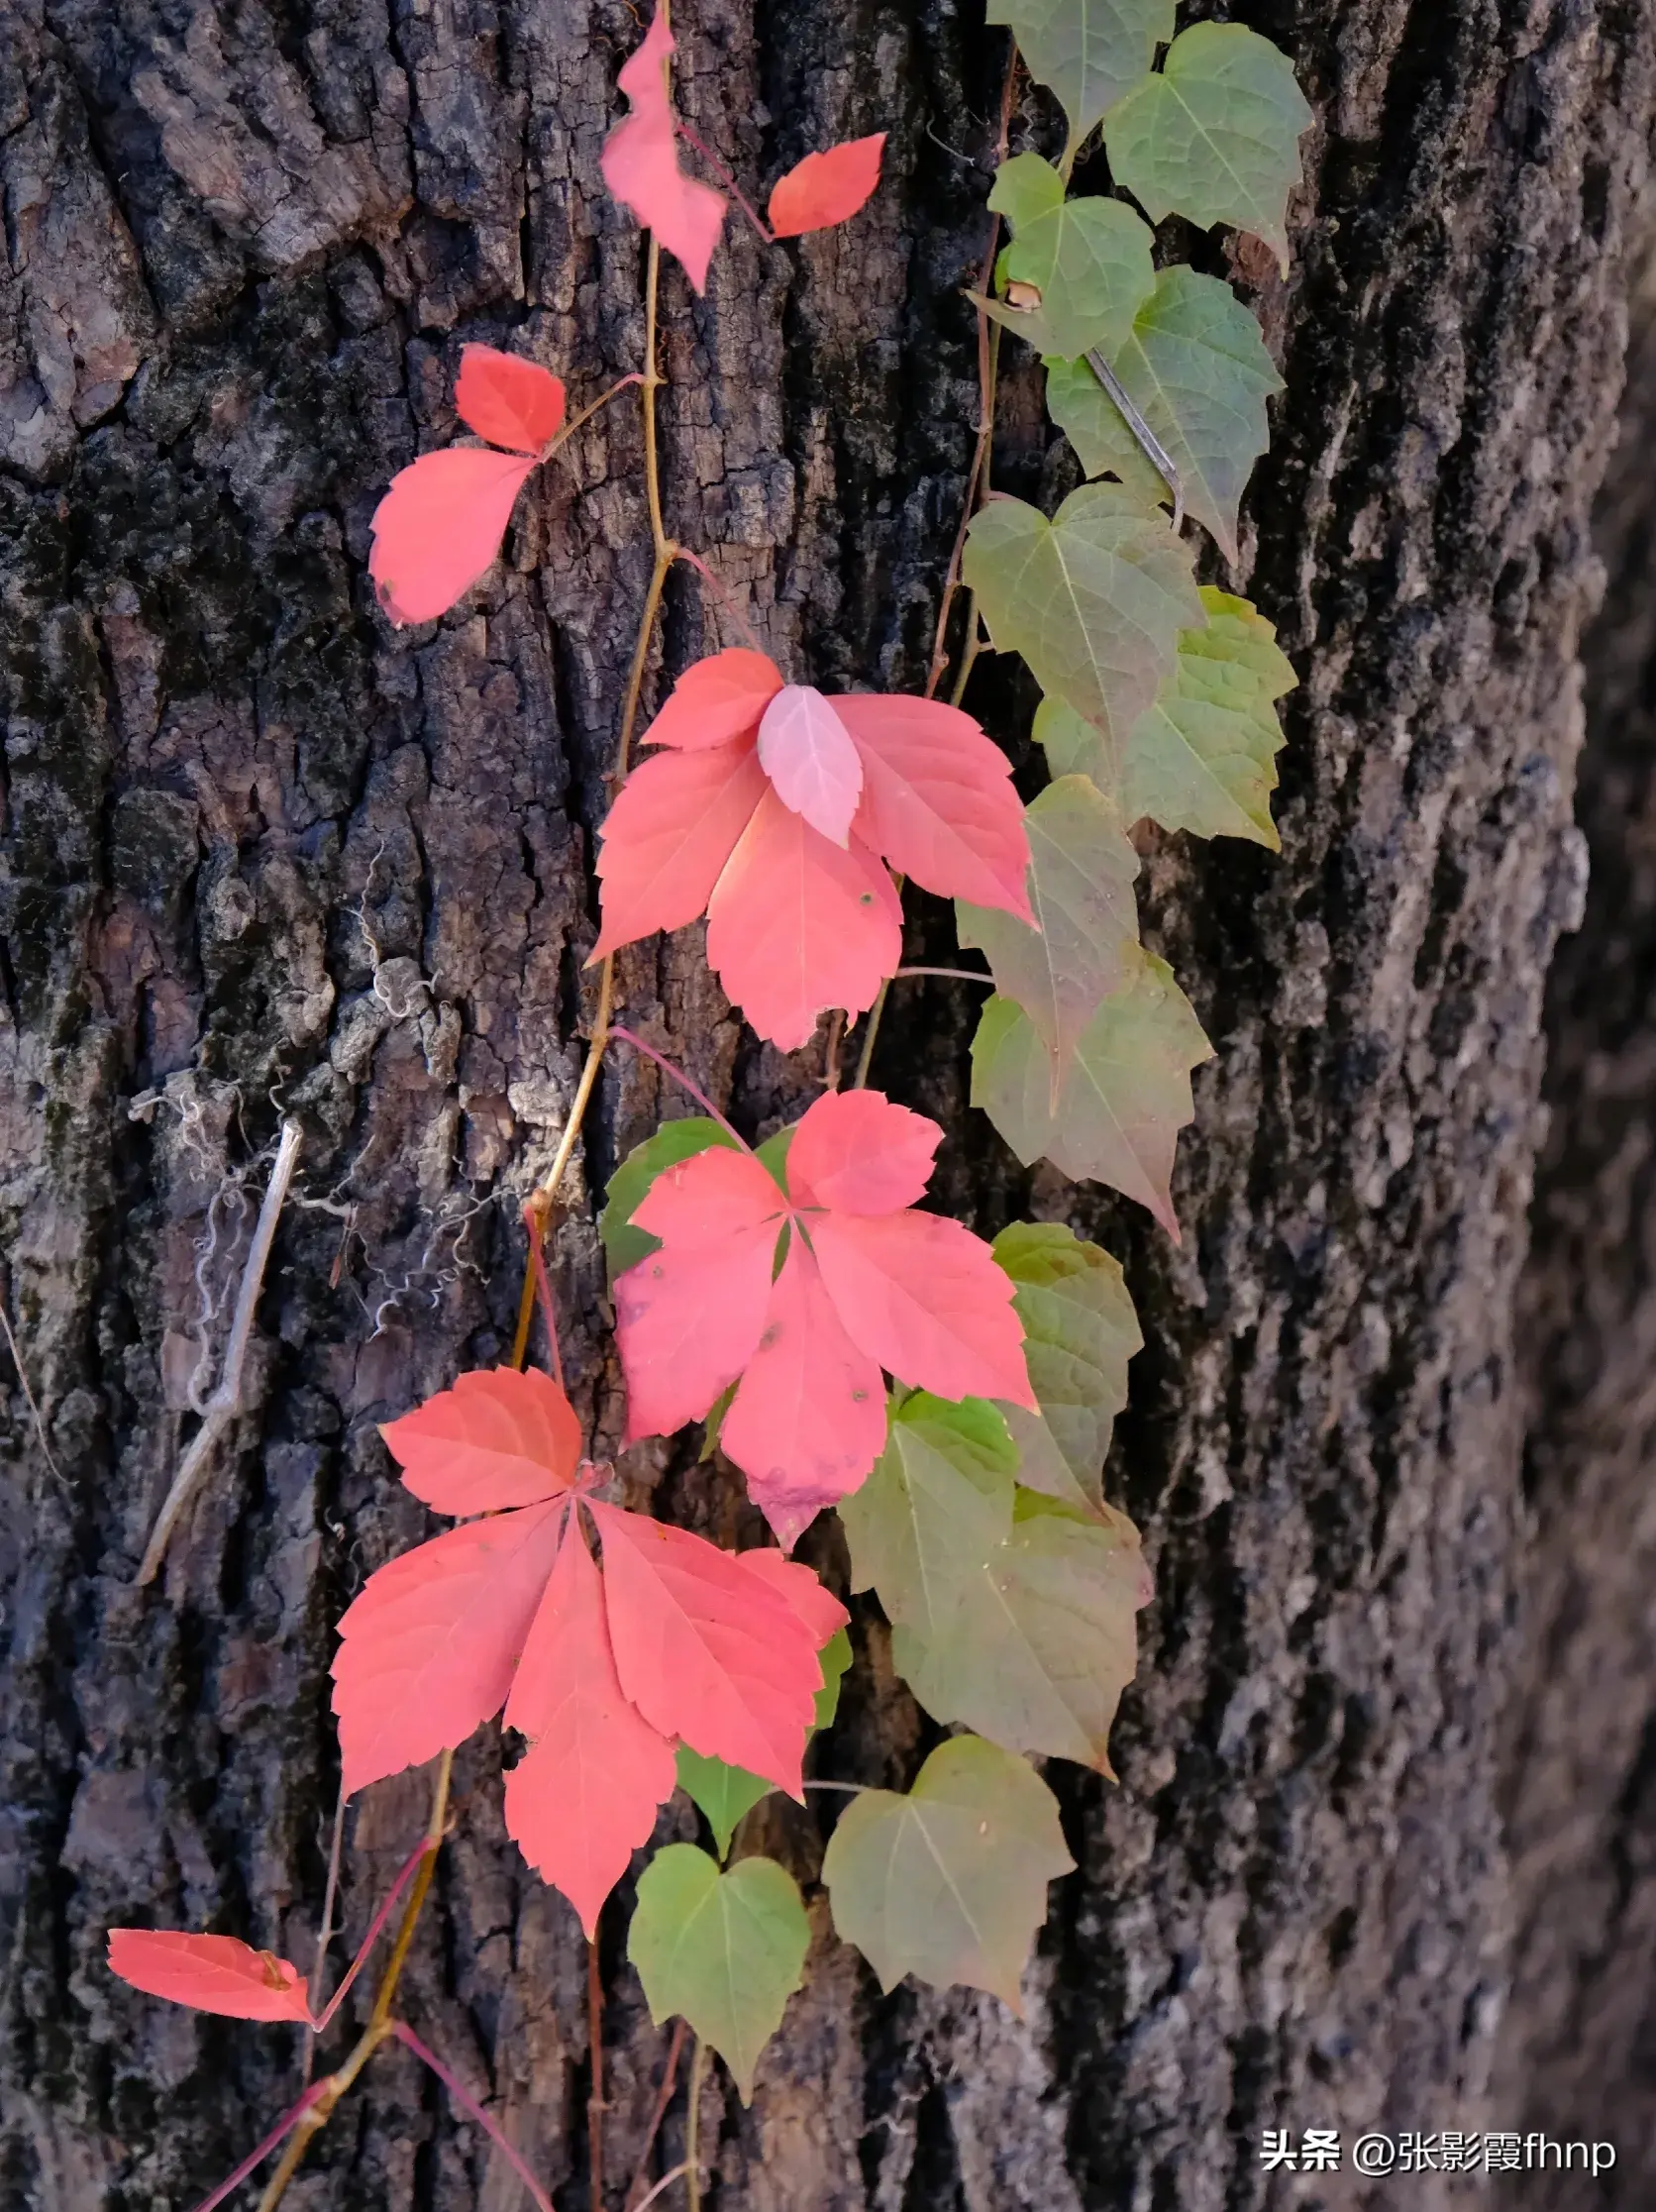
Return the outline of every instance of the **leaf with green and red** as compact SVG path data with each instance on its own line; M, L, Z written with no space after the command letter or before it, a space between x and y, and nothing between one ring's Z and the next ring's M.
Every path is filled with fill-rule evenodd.
M660 1240L660 1248L616 1279L618 1336L629 1388L629 1441L702 1419L731 1384L739 1385L720 1425L720 1447L748 1478L749 1492L787 1546L821 1508L855 1491L873 1467L886 1439L883 1370L947 1400L982 1394L1032 1406L1020 1324L988 1246L956 1220L913 1210L929 1179L941 1128L870 1090L826 1095L794 1126L783 1172L785 1188L751 1154L711 1148L666 1169L632 1212L632 1224Z
M1027 895L1028 839L1006 761L969 714L935 701L883 693L826 696L810 686L788 685L766 656L734 648L698 663L681 678L643 741L660 749L633 771L605 821L599 862L604 915L593 962L638 939L708 916L708 956L727 994L761 1034L787 1051L806 1044L827 1007L864 1012L901 960L901 911L890 868L931 891L1032 918Z
M412 1490L451 1513L482 1514L378 1569L342 1619L333 1681L347 1793L454 1747L501 1709L532 1745L507 1782L507 1825L527 1858L570 1898L587 1929L673 1786L675 1742L755 1770L795 1796L822 1669L815 1653L845 1617L825 1592L815 1606L779 1575L814 1577L782 1560L759 1568L684 1530L669 1528L592 1497L572 1412L548 1377L500 1370L469 1378L382 1431ZM589 1532L601 1545L601 1569L588 1548Z

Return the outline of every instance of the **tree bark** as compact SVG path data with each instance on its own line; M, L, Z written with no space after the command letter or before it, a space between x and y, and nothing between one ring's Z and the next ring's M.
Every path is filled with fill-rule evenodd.
M38 2211L185 2205L216 2182L299 2089L291 2033L217 2025L134 1997L101 1964L104 1930L134 1920L229 1930L309 1963L339 1779L327 1701L333 1622L368 1570L425 1532L374 1424L509 1344L522 1252L516 1210L554 1150L580 1064L596 828L649 563L637 411L627 399L586 429L520 506L506 561L441 627L394 634L372 603L366 520L390 474L452 431L452 374L462 338L512 341L569 377L577 401L642 362L637 230L601 191L597 155L638 21L618 0L388 10L0 0L8 279L0 295L0 626L8 692L0 1232L21 1368L10 1375L0 2173ZM1174 1250L1129 1208L1048 1173L1023 1174L967 1109L965 1052L977 995L902 986L875 1080L950 1131L936 1201L986 1229L1031 1209L1121 1253L1149 1339L1107 1478L1145 1529L1159 1589L1119 1734L1120 1787L1053 1767L1080 1869L1055 1895L1023 2020L994 1999L905 1987L883 1999L817 1903L812 1965L750 2108L710 2089L720 2212L1225 2212L1292 2199L1306 2206L1395 2202L1349 2170L1296 2184L1261 2166L1263 2128L1418 2131L1575 2121L1622 2146L1621 2202L1656 2175L1644 1992L1618 2011L1612 1946L1654 1947L1649 1613L1614 1527L1577 1541L1582 1508L1642 1519L1645 1416L1627 1355L1649 1330L1639 1151L1556 1136L1548 1193L1585 1190L1588 1211L1544 1213L1523 1337L1514 1334L1541 1109L1542 993L1554 941L1581 913L1585 853L1570 790L1582 736L1580 638L1601 586L1588 522L1610 446L1625 337L1630 237L1656 109L1656 22L1631 0L1268 0L1234 10L1293 53L1317 115L1286 285L1247 251L1181 239L1253 291L1286 379L1237 576L1293 653L1303 686L1290 704L1281 856L1164 839L1148 853L1148 924L1204 1017L1217 1057L1199 1080ZM671 527L700 551L804 680L917 686L977 426L976 333L961 297L985 242L985 185L1005 42L945 0L686 0L675 26L681 101L744 177L773 175L813 144L889 130L886 184L856 230L769 252L733 225L698 302L669 271L664 435ZM408 2017L490 2106L568 2212L586 2205L584 1948L572 1913L527 1873L500 1826L500 1739L486 1731L460 1753L460 1804L405 1983ZM407 2057L376 2060L288 2203L504 2212L518 2183ZM624 955L626 1012L761 1135L817 1092L821 1049L786 1061L743 1032L706 975L697 931ZM305 1147L260 1306L246 1415L150 1589L134 1573L217 1364L279 1119L299 1119ZM1606 1021L1646 1098L1642 943L1600 932L1561 988L1557 1132L1569 1124ZM622 1956L626 1896L605 1917L608 2204L627 2178L666 2048ZM622 1425L589 1206L557 1232L555 1273L572 1391L600 1445ZM878 1614L856 1624L865 1674L830 1747L834 1773L906 1781L931 1732L891 1675ZM347 1941L364 1925L425 1820L428 1778L366 1791L347 1827ZM641 1446L626 1456L630 1499L726 1539L751 1531L740 1494L718 1467ZM622 1049L609 1056L579 1174L591 1194L618 1156L678 1105ZM1067 465L1013 364L997 481L1056 488ZM650 695L718 632L698 585L673 579ZM1014 672L986 666L972 699L1023 768L1029 697ZM774 1845L808 1879L821 1859L818 1806L772 1818ZM1589 824L1608 850L1642 764L1601 770ZM1626 1333L1618 1381L1596 1395L1593 1316ZM1607 1014L1593 993L1596 958L1624 961L1632 995ZM1422 2212L1478 2185L1411 2177ZM1602 1273L1605 1192L1627 1264ZM669 2114L659 2169L681 2156L684 2098ZM844 1574L830 1524L807 1553ZM1031 96L1017 128L1039 135L1051 112Z

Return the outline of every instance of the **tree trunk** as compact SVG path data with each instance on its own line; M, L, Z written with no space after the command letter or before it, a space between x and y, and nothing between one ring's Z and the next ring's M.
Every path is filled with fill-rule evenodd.
M1627 906L1589 933L1559 989L1549 1208L1515 1353L1554 939L1581 911L1581 639L1600 579L1589 510L1605 467L1622 369L1629 241L1656 107L1656 25L1633 0L1268 0L1233 9L1292 53L1317 113L1289 284L1242 256L1287 382L1237 577L1294 653L1282 853L1164 840L1147 862L1149 923L1217 1046L1178 1187L1184 1243L1092 1189L1022 1174L965 1101L971 995L923 985L887 1021L875 1077L951 1129L937 1202L991 1230L1019 1211L1070 1220L1126 1259L1148 1342L1108 1476L1157 1568L1138 1685L1123 1709L1117 1786L1052 1767L1081 1871L1058 1887L1020 2023L996 2000L908 1986L883 1999L819 1904L808 1981L746 2110L709 2091L720 2212L1225 2212L1397 2200L1425 2212L1477 2183L1290 2182L1260 2161L1264 2128L1552 2128L1620 2144L1618 2202L1656 2179L1649 1524L1648 505L1624 462L1616 541L1628 604L1598 682L1608 730L1589 833ZM130 1920L232 1930L308 1963L322 1897L339 1772L327 1698L333 1624L363 1576L428 1526L390 1477L374 1424L509 1344L522 1253L517 1211L547 1168L574 1089L593 936L592 837L650 563L637 409L621 398L519 509L510 558L435 629L391 633L366 584L367 518L388 477L451 428L452 373L463 338L513 341L568 375L578 402L642 362L641 254L597 174L637 15L619 0L315 7L0 0L8 1401L1 2074L7 2198L41 2212L184 2206L219 2179L299 2082L291 2031L217 2026L133 1996L101 1964L103 1930ZM765 250L734 226L701 301L665 277L670 525L802 679L918 687L976 429L983 202L1005 42L947 0L688 0L678 9L681 102L744 178L772 175L813 144L886 127L888 181L855 232ZM585 1950L572 1913L525 1870L500 1822L500 1739L486 1731L460 1753L458 1816L405 1981L406 2006L570 2212L587 2206ZM516 2180L401 2052L382 2055L318 2142L289 2205L508 2212ZM763 1134L817 1093L822 1049L785 1059L754 1045L707 977L697 931L624 955L626 1013ZM135 1586L146 1535L210 1390L280 1118L305 1132L245 1377L248 1410L173 1546L162 1578ZM607 2203L618 2212L667 2036L622 1957L625 1891L604 1931ZM580 1410L612 1448L622 1424L589 1207L561 1225L554 1270ZM834 1773L906 1781L926 1725L891 1676L877 1613L832 1755ZM347 1828L347 1942L360 1935L426 1818L428 1778L366 1792ZM730 1539L747 1526L737 1486L663 1445L629 1454L631 1500ZM612 1052L580 1172L600 1192L616 1156L679 1106L624 1050ZM999 482L1054 488L1038 377L1014 366L1000 418ZM673 583L651 696L718 628L695 580ZM990 663L972 696L1021 760L1027 696ZM773 1843L808 1878L818 1814L776 1815Z

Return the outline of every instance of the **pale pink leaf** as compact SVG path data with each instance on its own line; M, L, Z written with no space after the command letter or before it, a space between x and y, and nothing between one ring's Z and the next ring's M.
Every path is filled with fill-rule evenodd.
M721 873L768 788L751 741L704 751L661 753L638 765L618 794L603 825L597 869L602 885L602 930L587 964L636 939L686 925L704 911Z
M846 848L863 787L864 773L861 755L831 702L812 686L790 685L776 693L766 706L758 732L758 759L782 803L841 849Z
M901 959L901 906L888 875L872 852L855 835L843 852L787 808L774 790L766 790L709 898L707 954L726 992L759 1034L788 1052L808 1043L823 1009L838 1005L853 1014L866 1010Z
M500 1368L462 1374L453 1389L439 1394L379 1431L400 1468L405 1486L435 1511L459 1517L525 1506L547 1499L571 1484L580 1458L581 1432L578 1421L559 1385L544 1373Z
M892 868L937 895L1005 909L1032 921L1026 882L1030 855L1021 802L1011 783L1009 764L972 717L956 707L914 696L849 693L835 696L834 705L862 755L866 779L855 834L884 856Z
M886 1427L885 1392L880 1369L848 1335L822 1283L816 1260L795 1226L781 1273L774 1286L762 1334L720 1427L719 1446L747 1478L748 1490L786 1548L818 1513L861 1486L884 1446Z
M910 1206L925 1192L943 1131L937 1123L894 1103L877 1091L855 1089L824 1093L797 1122L787 1155L787 1185L796 1205L872 1214L889 1212Z
M1011 1303L1015 1286L995 1262L990 1248L958 1221L926 1212L908 1211L878 1216L832 1213L811 1217L810 1232L825 1284L850 1337L903 1383L953 1401L972 1396L1008 1400L1027 1409L1035 1406L1022 1346L1023 1328Z
M425 455L397 474L373 514L369 570L381 606L396 625L425 622L446 612L497 558L516 498L536 460L473 447L454 447Z

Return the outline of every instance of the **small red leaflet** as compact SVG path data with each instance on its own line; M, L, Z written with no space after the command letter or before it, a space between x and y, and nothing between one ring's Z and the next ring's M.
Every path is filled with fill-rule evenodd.
M506 1825L529 1860L572 1901L586 1930L673 1787L675 1743L744 1767L798 1795L801 1758L822 1677L817 1651L847 1617L807 1569L770 1553L737 1554L592 1497L571 1410L549 1377L504 1369L470 1376L381 1431L411 1490L452 1514L480 1515L393 1560L373 1574L339 1624L342 1640L332 1672L347 1792L454 1747L498 1711L531 1744L506 1781Z
M109 1931L108 1964L116 1974L141 1991L221 2016L259 2021L311 2022L306 1987L292 1962L229 1937L121 1928Z
M455 394L457 410L469 429L509 451L460 445L424 455L396 475L373 515L369 570L382 607L396 625L419 623L443 614L489 568L497 556L519 491L562 427L566 402L563 381L539 366L481 345L466 345Z
M602 831L603 923L592 960L640 938L708 916L708 956L728 995L759 1033L787 1051L807 1043L824 1008L864 1011L901 960L901 911L886 864L934 893L1033 918L1027 897L1028 840L1007 761L969 714L939 702L900 694L824 695L810 686L788 685L765 655L733 648L695 664L679 681L643 740L662 749L635 769L611 809Z
M676 45L659 8L644 40L620 71L618 82L631 105L631 113L607 135L601 157L601 169L608 188L680 263L698 294L705 290L708 266L722 229L727 203L720 191L685 174L678 161L674 122L668 89L668 65Z
M786 1158L786 1194L756 1156L717 1147L663 1171L632 1214L634 1225L661 1239L661 1249L617 1277L618 1339L629 1387L629 1438L672 1431L706 1415L724 1390L741 1380L718 1432L721 1449L746 1473L750 1494L787 1546L820 1509L859 1487L885 1444L886 1405L882 1370L949 1400L978 1395L1034 1407L1011 1283L984 1243L957 1221L911 1209L926 1188L941 1128L874 1091L827 1093L796 1123Z
M772 192L767 211L772 232L778 239L841 224L865 205L879 185L885 133L880 133L809 155L778 180Z

